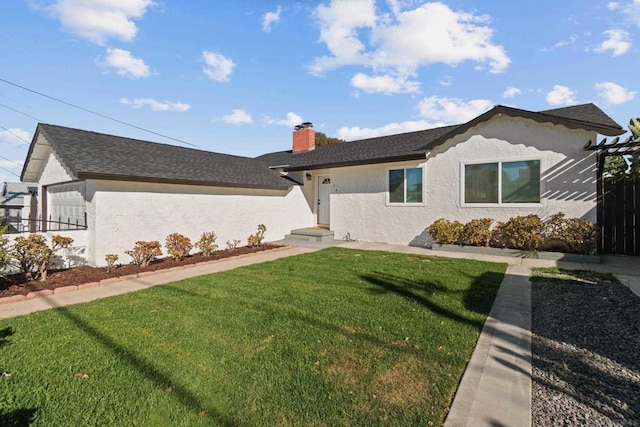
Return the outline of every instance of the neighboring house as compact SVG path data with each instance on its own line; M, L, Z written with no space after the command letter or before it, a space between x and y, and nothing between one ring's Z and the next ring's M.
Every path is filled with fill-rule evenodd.
M37 183L23 182L17 183L9 182L5 182L0 195L0 225L6 224L10 233L20 232L24 230L28 230L28 220L30 216L33 207L33 213L37 215L37 205L35 205L37 189ZM32 206L32 199L35 204Z
M584 150L585 145L599 134L610 136L624 134L623 128L592 103L540 112L498 106L464 124L315 148L315 133L310 123L299 125L293 135L293 149L252 158L232 156L43 124L37 125L21 178L38 182L41 214L86 218L88 229L76 237L85 239L89 263L104 265L104 254L115 253L126 262L125 252L138 240L163 240L168 233L179 232L196 241L202 231L215 231L223 248L225 240L245 239L262 223L267 225L267 240L278 240L294 229L321 225L332 230L337 238L427 246L431 242L424 229L439 217L463 221L483 217L505 220L512 216L534 213L544 217L556 212L596 221L596 183L597 167L595 154Z

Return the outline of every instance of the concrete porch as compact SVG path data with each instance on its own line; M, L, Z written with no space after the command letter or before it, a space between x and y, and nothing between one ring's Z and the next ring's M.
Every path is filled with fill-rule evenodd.
M326 228L318 227L308 227L310 228L305 228L293 230L289 234L285 236L284 242L288 244L294 244L298 242L308 242L312 243L327 242L332 242L334 239L334 232Z

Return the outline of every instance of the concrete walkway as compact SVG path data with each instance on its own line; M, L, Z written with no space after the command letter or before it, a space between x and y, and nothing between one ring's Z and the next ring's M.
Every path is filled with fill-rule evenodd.
M640 297L640 261L637 257L603 256L603 264L584 264L520 258L515 258L435 251L423 248L377 243L334 241L327 243L303 243L281 250L228 259L205 265L153 275L58 295L51 295L8 304L0 305L0 319L22 315L55 307L76 304L135 291L170 282L319 250L329 246L339 246L353 249L374 250L509 263L505 276L454 399L444 426L531 426L531 284L529 280L532 267L558 266L562 268L592 270L614 274Z

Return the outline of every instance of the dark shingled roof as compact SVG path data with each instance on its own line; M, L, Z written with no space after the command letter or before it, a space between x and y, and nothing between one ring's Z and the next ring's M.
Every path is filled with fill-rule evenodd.
M594 104L592 103L585 104L541 111L539 113L586 123L602 125L603 126L623 130L621 126Z
M286 189L293 184L277 172L264 167L262 163L250 158L216 153L133 139L88 131L46 124L39 124L25 164L25 170L39 132L42 132L62 161L78 179L106 179L203 185L229 186L234 187Z
M610 136L625 133L620 125L614 121L594 104L585 104L563 108L536 112L503 106L497 106L464 124L443 127L408 133L387 136L317 147L313 151L293 154L291 150L266 154L256 158L271 167L279 166L288 171L358 165L396 161L422 159L430 149L497 115L503 114L508 116L528 118L543 123L547 122L563 125L569 128L593 131Z
M287 166L283 169L292 171L296 170L313 169L328 167L358 165L417 159L424 159L425 151L420 148L456 129L460 125L454 125L413 132L385 136L331 145L320 146L309 152L293 154L291 150L265 154L256 159L271 167L280 166Z

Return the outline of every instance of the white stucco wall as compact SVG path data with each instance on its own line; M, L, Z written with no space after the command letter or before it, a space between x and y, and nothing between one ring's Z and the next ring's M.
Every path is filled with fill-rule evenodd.
M541 124L525 119L503 117L490 120L432 151L425 160L388 164L335 168L331 170L333 193L331 197L331 228L338 239L347 236L358 240L404 244L424 245L431 242L423 230L437 219L442 217L466 222L475 218L490 217L501 222L517 215L536 214L544 218L560 210L570 217L579 217L592 221L596 220L596 155L583 150L584 143L596 136L592 133L548 124ZM514 160L533 157L541 159L542 200L540 206L526 207L503 206L487 207L462 207L460 183L462 161L475 161ZM387 171L390 167L424 167L425 206L390 206L386 205Z
M67 182L74 180L70 170L65 168L55 152L51 151L48 156L40 177L38 181L39 191L39 196L41 193L42 186Z
M256 232L258 224L262 223L266 225L265 241L280 240L293 229L314 225L314 218L300 187L293 187L289 190L263 190L166 184L87 180L86 190L87 202L89 259L92 264L104 265L104 255L112 253L117 254L121 262L130 262L130 257L123 252L131 249L138 240L159 240L163 245L167 235L176 232L188 237L195 243L204 231L214 231L218 237L217 243L221 249L225 249L227 240L240 239L244 245L248 236Z

